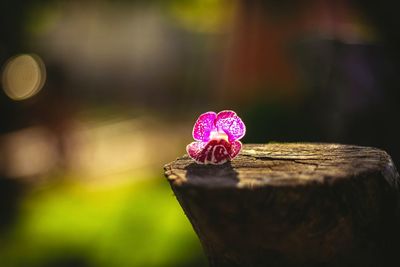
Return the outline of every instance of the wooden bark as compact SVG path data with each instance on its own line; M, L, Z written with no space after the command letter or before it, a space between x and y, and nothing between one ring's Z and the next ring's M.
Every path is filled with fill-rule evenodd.
M240 155L231 162L217 166L196 164L186 155L165 166L165 174L175 195L194 228L202 244L211 266L400 266L400 260L396 261L396 253L399 248L398 234L399 210L399 177L389 155L381 150L374 148L334 144L287 143L277 144L249 144L244 146Z

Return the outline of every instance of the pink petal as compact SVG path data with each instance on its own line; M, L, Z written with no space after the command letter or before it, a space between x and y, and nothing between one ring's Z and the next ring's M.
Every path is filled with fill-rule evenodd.
M201 142L205 144L201 151L200 152L197 156L198 157L193 158L196 162L202 164L206 164L211 161L212 157L212 152L216 141L215 140L211 140L211 141L207 143L205 142Z
M220 131L224 131L228 136L230 142L241 139L245 134L246 130L245 126L242 120L238 117L234 111L229 110L225 110L218 113L215 124L219 132Z
M214 124L216 117L217 116L215 112L208 112L201 114L197 120L194 126L192 134L194 139L198 141L202 141L206 142L210 140L210 136L211 132L216 130L215 124Z
M207 144L206 142L193 142L189 144L188 144L186 148L186 150L188 154L192 159L196 160L199 156L202 151Z
M210 162L212 164L222 164L230 160L230 158L228 150L226 146L222 144L218 144L213 147L212 158Z
M231 148L230 155L231 159L235 158L238 154L240 151L242 147L242 143L239 141L233 141L231 144Z
M213 139L207 143L203 142L193 142L187 146L187 150L189 155L198 163L203 164L222 164L226 162L231 159L230 158L231 144L225 140L221 139L222 140L217 140Z

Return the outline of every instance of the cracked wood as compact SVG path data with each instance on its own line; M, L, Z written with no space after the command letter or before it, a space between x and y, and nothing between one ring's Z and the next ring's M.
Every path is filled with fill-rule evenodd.
M165 174L178 200L200 239L211 266L385 266L389 267L396 254L395 249L398 245L399 199L399 176L389 155L385 152L375 148L335 144L297 143L273 143L269 144L249 144L244 146L239 156L229 163L217 166L195 164L188 156L183 156L165 166Z

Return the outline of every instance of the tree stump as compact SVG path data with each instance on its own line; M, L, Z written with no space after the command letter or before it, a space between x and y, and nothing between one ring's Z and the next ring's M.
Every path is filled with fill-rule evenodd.
M232 161L218 166L196 164L186 155L165 166L165 174L175 195L198 236L211 266L368 266L400 266L400 260L393 264L399 245L399 176L389 155L385 152L375 148L334 144L288 143L250 144L244 146L239 156Z

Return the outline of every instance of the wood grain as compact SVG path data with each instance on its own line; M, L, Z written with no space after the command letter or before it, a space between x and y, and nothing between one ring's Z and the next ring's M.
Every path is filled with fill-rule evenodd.
M165 174L178 200L200 239L211 266L391 266L398 245L399 199L399 176L389 155L384 151L374 148L335 144L295 143L276 143L272 144L245 144L242 151L232 162L217 166L196 164L186 155L164 166Z

